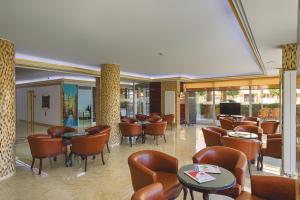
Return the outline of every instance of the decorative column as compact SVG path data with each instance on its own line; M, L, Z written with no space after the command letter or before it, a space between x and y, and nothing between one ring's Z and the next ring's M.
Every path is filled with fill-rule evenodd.
M15 174L15 149L16 127L16 104L15 100L16 96L15 85L15 64L14 60L15 54L15 49L14 44L7 40L0 38L0 145L0 180L7 178Z
M101 67L101 84L100 97L101 101L100 106L100 125L111 125L111 132L109 144L112 146L119 145L120 143L119 129L118 124L120 121L120 66L116 64L103 64Z

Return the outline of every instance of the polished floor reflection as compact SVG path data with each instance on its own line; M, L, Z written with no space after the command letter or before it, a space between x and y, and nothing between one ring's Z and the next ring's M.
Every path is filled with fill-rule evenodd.
M64 156L59 156L57 162L51 164L48 159L44 159L43 168L43 172L41 176L37 175L37 168L39 163L37 160L34 171L30 171L31 156L28 144L27 142L20 142L16 145L17 163L17 174L10 179L0 182L0 199L7 199L12 200L21 199L27 200L40 199L44 200L57 199L62 199L66 200L73 199L79 200L92 199L103 199L107 200L122 199L126 200L131 198L133 192L127 160L128 156L133 152L145 149L152 149L162 151L177 157L181 166L192 162L192 155L202 148L206 148L201 129L202 126L195 126L185 127L183 126L172 131L168 130L166 135L167 143L165 143L161 137L158 147L155 143L152 137L148 137L145 145L139 142L131 147L127 143L113 148L110 154L105 151L105 164L103 166L99 155L96 160L88 159L88 171L84 174L84 163L80 159L76 159L72 167L64 167ZM280 171L280 161L266 157L263 174L269 174L278 175ZM211 200L231 199L223 196L211 195ZM247 173L246 190L250 191L249 176ZM25 135L27 133L22 133L22 128L18 127L18 134ZM253 174L262 173L257 171L253 165ZM197 193L195 199L201 199L201 194ZM45 132L40 126L37 132Z

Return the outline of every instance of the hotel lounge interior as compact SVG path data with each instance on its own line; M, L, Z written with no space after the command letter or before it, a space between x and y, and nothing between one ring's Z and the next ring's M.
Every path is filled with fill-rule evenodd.
M85 1L63 0L42 1L38 0L0 0L0 200L165 200L169 199L238 200L293 200L300 199L298 183L300 152L300 69L299 48L297 40L299 36L299 0L126 0L89 0Z

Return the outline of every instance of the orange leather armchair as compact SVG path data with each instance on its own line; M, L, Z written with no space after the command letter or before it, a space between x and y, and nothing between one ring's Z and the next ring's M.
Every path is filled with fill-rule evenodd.
M241 194L236 200L296 200L296 180L284 177L274 176L252 176L251 181L251 188L252 194L249 193L244 191Z
M130 170L132 183L134 191L137 191L144 187L154 183L160 182L163 186L164 195L166 199L174 199L179 196L182 189L182 185L180 183L177 178L178 165L178 161L176 158L164 153L158 151L150 150L144 150L132 154L128 159L128 162ZM184 190L186 198L186 190Z
M163 118L159 117L161 116L155 115L151 117L147 120L151 123L159 123L163 121Z
M121 135L121 145L123 142L123 137L129 137L130 144L132 147L132 137L138 136L136 137L138 137L142 135L142 125L140 124L135 124L122 122L120 123L119 124L119 128Z
M280 134L275 134L277 135L268 135L266 146L261 149L261 151L260 155L258 159L257 166L257 170L263 170L263 157L265 156L280 159L282 158L282 139Z
M132 200L166 200L165 196L164 198L163 187L161 183L154 183L140 189L134 193L131 199Z
M234 198L238 197L243 190L244 190L245 178L245 173L247 165L247 159L245 155L245 154L240 151L231 148L219 146L216 146L212 147L208 147L206 148L201 150L193 156L193 161L194 163L205 164L210 164L219 166L224 168L232 172L236 178L236 184L233 188L221 191L218 191L217 194L225 195Z
M203 131L204 139L207 147L208 146L221 146L223 145L221 141L221 139L222 137L227 135L227 131L223 129L215 127L204 127L206 128L202 128L202 133Z
M103 165L105 164L103 156L103 149L105 144L106 138L106 134L95 134L93 135L88 135L73 137L72 139L72 143L70 157L70 162L71 160L70 166L72 166L72 155L74 154L83 157L85 160L85 171L87 171L87 160L88 156L93 156L101 153L101 157Z
M48 135L43 135L37 134L35 135L31 135L27 137L29 143L30 149L32 156L33 161L32 159L31 169L33 168L35 161L36 157L40 160L39 171L39 175L41 174L42 168L42 160L45 158L49 158L54 157L60 154L65 154L65 158L67 158L66 155L66 149L64 146L61 138L52 138Z
M166 143L165 132L167 124L167 122L163 121L164 122L160 122L147 124L145 129L144 132L146 135L150 135L154 136L155 141L156 139L156 143L158 146L158 136L160 136L164 138L165 143Z
M263 129L263 133L266 134L275 134L277 131L279 124L279 122L277 121L265 121L261 123L261 128Z
M173 129L173 125L175 118L174 114L168 114L170 115L165 115L162 117L163 121L166 121L168 125L169 123L171 127L171 131Z
M150 113L150 117L159 116L162 114L160 113Z
M62 136L64 133L69 132L74 132L77 130L71 127L57 126L53 126L55 127L50 127L47 131L48 135L49 135L54 138L58 138Z
M241 126L241 125L245 125L258 126L256 121L235 121L234 123L234 127Z
M106 144L108 152L110 153L109 144L108 144L110 136L111 127L108 125L98 125L100 126L96 126L85 129L85 133L86 131L89 135L98 134L96 133L102 134L106 134L107 138L106 136Z
M242 139L231 137L224 137L221 139L224 146L232 148L238 150L242 152L246 155L248 163L248 168L250 176L252 175L251 170L251 162L255 161L258 157L260 151L261 143L259 140L254 140Z
M258 138L261 142L262 138L263 131L260 127L253 125L241 125L236 127L235 126L234 131L248 132L253 133L254 133L258 135Z
M136 119L139 121L146 121L149 117L149 116L141 114L136 114Z
M245 121L253 121L257 123L256 126L259 126L260 120L260 118L256 117L246 117L242 120Z
M138 121L139 120L131 118L125 117L121 119L121 122L132 123L134 123Z
M233 120L229 118L224 118L220 117L219 119L221 126L222 129L229 130L233 130L234 126L234 120Z

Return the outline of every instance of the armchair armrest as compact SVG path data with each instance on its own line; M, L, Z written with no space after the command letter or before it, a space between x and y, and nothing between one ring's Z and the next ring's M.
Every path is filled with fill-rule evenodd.
M234 172L236 179L237 183L241 185L242 186L242 190L243 190L245 178L245 173L247 166L247 159L245 155L244 156L240 156L240 157L237 162L235 166Z
M264 152L263 150L263 155L269 156L277 158L281 158L282 156L282 138L273 138L271 139L267 139L267 147Z
M288 178L284 177L268 176L252 176L251 181L251 186L252 194L259 197L269 199L280 199L291 200L295 200L296 196L296 181L293 179Z
M157 155L158 157L157 161L158 165L157 165L155 170L158 171L164 171L172 173L177 173L178 169L178 159L172 156L162 153L161 153Z
M142 188L135 192L131 199L132 200L148 200L152 199L161 200L165 200L166 198L164 197L163 188L162 184L160 183L155 183L153 184L152 184Z

